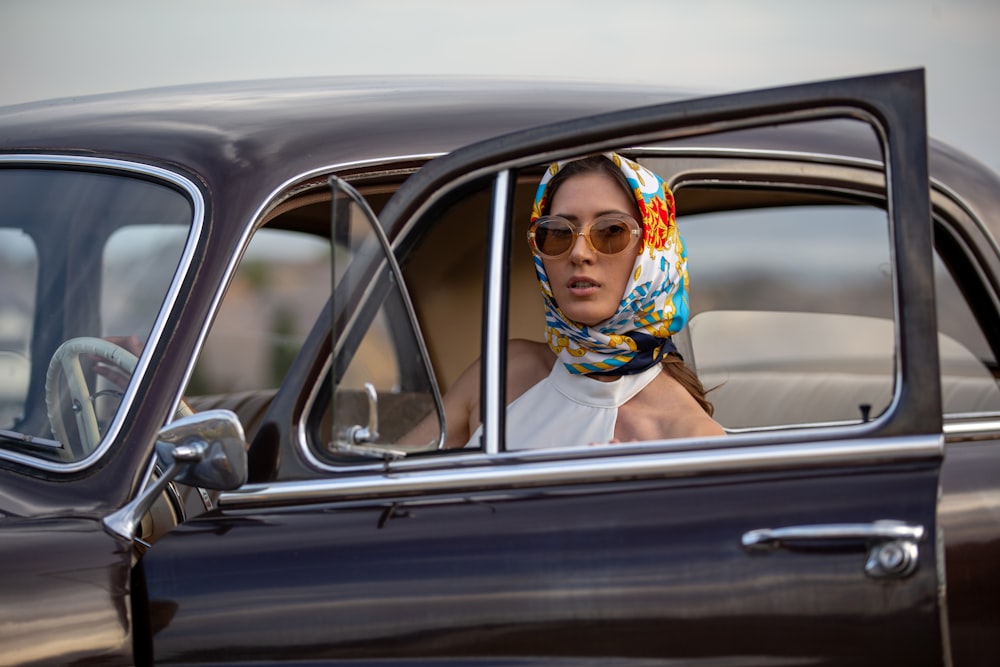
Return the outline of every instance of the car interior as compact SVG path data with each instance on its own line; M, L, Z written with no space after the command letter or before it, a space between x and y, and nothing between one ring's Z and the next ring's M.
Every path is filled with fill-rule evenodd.
M708 390L717 420L733 433L749 430L862 423L875 418L890 406L896 382L891 263L886 215L877 194L822 184L806 187L781 180L749 184L724 172L692 176L664 158L647 160L658 173L673 174L680 229L689 244L692 317L688 328L677 336L677 344ZM487 182L445 199L423 218L420 232L407 237L398 250L404 280L442 395L480 351L484 264L490 189ZM387 446L434 410L432 396L426 391L404 391L405 378L425 371L407 367L409 354L400 353L399 312L375 317L338 385L334 418L326 410L317 439L330 438L331 429L365 424L370 410L363 384L375 386L383 439ZM1000 410L992 353L983 340L961 340L945 333L941 337L945 408L949 414ZM521 172L516 187L510 265L509 337L542 340L542 306L525 237L539 171ZM262 233L329 238L330 202L315 192L301 200L291 199L270 217ZM250 438L283 371L275 367L268 390L253 389L235 380L212 396L191 396L192 405L230 407L242 415ZM288 281L297 287L277 301L285 304L310 292L308 313L295 319L294 330L255 334L267 338L302 338L330 291L321 274L333 270L316 255L317 263L297 268L307 273ZM245 261L210 335L199 364L219 362L218 349L234 346L219 339L243 279L260 268ZM357 174L351 182L377 212L398 184L379 174L369 178ZM964 299L947 299L942 307L958 331L979 331ZM939 260L939 289L957 291L949 273ZM323 452L324 461L342 465L352 460ZM251 243L273 244L272 238L261 233ZM243 308L259 314L261 305Z

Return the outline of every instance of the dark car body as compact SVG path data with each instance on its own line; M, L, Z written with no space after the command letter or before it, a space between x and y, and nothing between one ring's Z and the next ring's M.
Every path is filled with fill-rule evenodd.
M330 79L173 88L22 105L0 110L0 238L11 248L0 305L5 365L0 493L0 664L994 664L999 661L1000 453L1000 178L973 160L926 137L922 73L906 72L713 98L687 99L667 91L591 85L451 80ZM503 437L505 340L542 335L539 305L524 237L530 198L548 160L613 148L648 164L673 187L691 260L693 318L679 345L708 388L728 437L520 451ZM248 482L213 491L202 476L157 488L181 466L153 453L187 404L202 415L232 409L246 429ZM64 341L127 335L141 340L127 387L98 391L90 422L76 395L59 399L57 352ZM441 419L440 398L464 366L481 356L483 440L457 452L406 442L408 430L423 419ZM143 522L118 521L131 506Z

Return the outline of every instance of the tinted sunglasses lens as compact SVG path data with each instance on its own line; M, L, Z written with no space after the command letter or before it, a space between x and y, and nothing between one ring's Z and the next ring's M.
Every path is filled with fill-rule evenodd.
M555 218L542 218L537 221L534 231L535 246L540 254L548 256L558 256L566 252L572 245L575 238L575 231L566 220Z
M626 220L618 218L602 218L595 222L589 231L589 236L592 246L599 252L610 255L618 254L629 248L636 237L634 231L638 228Z

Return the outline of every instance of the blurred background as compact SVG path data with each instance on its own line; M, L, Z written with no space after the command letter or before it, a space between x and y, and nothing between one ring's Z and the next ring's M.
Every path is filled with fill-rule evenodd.
M1000 0L841 0L832 3L801 0L633 0L627 3L604 0L180 0L0 0L0 105L191 82L340 74L466 74L496 77L553 77L641 83L699 93L724 92L912 67L926 68L930 132L1000 171L1000 131L996 115L1000 105Z

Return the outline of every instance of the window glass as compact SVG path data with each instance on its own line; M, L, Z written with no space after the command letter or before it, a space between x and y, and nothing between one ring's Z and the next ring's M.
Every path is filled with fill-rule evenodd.
M0 372L5 373L0 423L0 446L20 453L63 462L77 461L95 451L116 417L134 365L134 355L144 348L175 274L191 228L193 212L189 198L176 189L148 180L117 173L60 169L0 169L0 270L5 278L0 293Z
M707 191L680 187L677 191L678 223L688 249L692 317L689 326L690 349L687 356L709 393L716 419L729 429L807 424L852 423L873 418L886 409L893 395L895 335L890 246L886 211L871 206L831 202L825 205L795 205L684 215L686 197L704 197ZM722 205L734 191L714 189L710 194Z
M23 230L0 228L0 332L0 429L10 429L23 414L27 397L30 368L30 346L34 323L37 275L38 271L38 255L36 246Z
M263 228L253 236L219 308L185 393L186 399L194 410L217 408L232 409L240 418L250 439L264 412L329 298L330 242L325 236L277 228Z
M160 302L174 276L177 264L160 261L160 257L179 258L187 237L187 228L175 225L129 225L114 230L108 238L103 251L100 307L101 311L101 336L135 337L145 342L159 310Z
M345 195L340 199L334 237L334 359L331 382L332 399L320 404L321 422L313 452L323 460L335 463L357 463L383 458L397 458L435 449L440 431L430 373L425 363L426 353L413 325L415 317L400 286L399 278L390 267L387 253L374 234L375 221Z
M943 413L948 414L962 414L992 412L1000 412L1000 390L997 383L997 364L988 342L974 315L969 303L939 253L935 253L934 267L941 375ZM963 255L959 261L970 262L969 258Z

